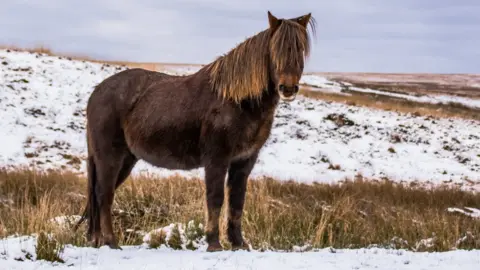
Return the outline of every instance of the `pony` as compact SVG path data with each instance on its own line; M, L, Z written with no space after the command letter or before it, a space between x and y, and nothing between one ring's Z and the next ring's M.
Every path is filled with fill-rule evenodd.
M228 192L228 209L227 236L233 250L250 250L242 235L241 223L248 178L256 162L260 151L270 135L275 111L280 101L289 102L294 100L299 90L299 81L303 72L305 61L309 55L311 39L308 27L315 33L315 21L311 13L291 19L278 19L268 10L268 28L245 40L226 54L220 56L191 75L178 76L137 68L128 69L110 76L95 86L87 102L86 114L88 199L81 220L75 225L75 230L83 221L88 220L87 241L94 247L106 245L113 249L120 249L114 233L111 213L115 190L125 181L138 161L142 160L154 166L170 169L189 170L203 167L205 172L206 200L206 223L205 234L209 252L224 250L219 240L219 217L224 201L225 185Z

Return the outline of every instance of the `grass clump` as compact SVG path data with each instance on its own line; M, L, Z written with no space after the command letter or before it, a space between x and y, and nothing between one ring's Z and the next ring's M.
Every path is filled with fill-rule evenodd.
M60 243L54 239L47 236L45 232L40 232L37 239L37 245L35 246L36 256L36 260L43 260L53 262L57 262L64 263L64 260L60 256L64 249L64 245Z
M204 228L202 224L200 222L192 220L187 225L185 230L186 244L186 248L192 250L196 250L199 246L199 244L204 236Z
M179 224L175 224L171 230L169 239L167 241L167 245L171 248L177 250L183 249L182 248L182 243L183 243L178 225Z
M148 247L152 249L156 249L165 244L166 244L166 235L164 231L163 230L159 230L159 231L150 233L150 237L148 241L147 239Z

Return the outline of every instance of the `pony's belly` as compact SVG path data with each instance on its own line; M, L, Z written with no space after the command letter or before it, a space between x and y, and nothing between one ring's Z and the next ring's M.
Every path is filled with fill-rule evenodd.
M173 156L166 153L158 152L152 154L148 154L143 152L139 153L134 153L137 157L154 166L172 170L189 170L201 167L201 162L199 161L199 157L193 156Z
M129 140L127 137L127 143L131 152L138 158L154 166L167 169L184 170L189 170L197 168L201 166L201 157L199 149L198 142L189 138L185 138L182 134L164 134L164 136L159 137L151 137L137 138L134 140Z

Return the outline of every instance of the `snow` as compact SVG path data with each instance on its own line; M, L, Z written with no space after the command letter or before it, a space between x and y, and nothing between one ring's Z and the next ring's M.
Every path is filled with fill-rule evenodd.
M163 72L172 75L183 75L192 74L198 71L201 67L197 65L170 65L166 64L168 65L160 65L162 66L156 68L159 72Z
M380 179L385 177L395 181L418 182L435 184L450 183L470 189L479 189L480 181L480 122L471 120L420 117L311 99L303 96L299 96L293 103L280 103L273 125L272 134L260 154L258 162L252 172L252 177L274 177L280 180L293 180L307 183L318 182L335 182L350 178L359 177ZM66 168L84 175L86 151L84 109L93 87L107 77L126 68L20 52L8 52L0 50L0 108L2 119L0 123L0 137L3 143L0 149L0 166L30 165L38 169ZM203 170L179 171L155 168L144 162L139 162L131 174L147 173L163 176L178 174L188 177L203 177ZM172 66L171 73L187 73L195 71L195 67L180 68Z
M60 256L66 263L53 263L45 261L35 261L35 247L36 241L34 237L11 237L0 241L0 262L3 269L114 269L118 270L129 269L259 269L340 269L440 269L477 269L480 264L480 250L458 250L446 252L416 252L376 248L350 249L334 249L328 248L304 252L242 251L224 251L216 253L208 253L202 250L191 251L187 250L177 251L164 247L157 249L149 249L146 245L136 246L125 246L120 250L111 250L106 247L96 249L85 247L66 246L63 252ZM31 255L32 260L25 259L27 254ZM17 261L21 259L25 261Z
M147 244L151 243L152 237L155 239L158 238L163 237L168 246L172 237L176 236L180 246L182 250L187 250L189 246L194 249L197 249L202 251L206 251L208 245L207 244L205 236L202 236L204 229L203 224L195 224L192 219L185 227L183 223L173 223L167 226L153 230L147 233L143 233L142 231L137 231L138 234L143 235L143 242ZM175 235L173 234L178 233ZM200 230L201 234L199 232Z
M318 91L330 92L338 94L343 93L341 92L343 87L340 83L328 80L327 78L315 75L310 75L306 74L301 77L300 83L310 86L316 87ZM343 84L346 86L351 86L351 84L347 83Z
M49 221L53 224L59 227L64 229L69 228L74 224L76 224L81 218L81 216L77 215L73 215L69 216L59 216L54 218L50 220Z
M303 76L300 82L308 86L312 86L315 88L309 88L316 91L320 91L329 93L333 93L345 95L349 93L344 93L344 89L355 92L371 93L379 95L395 97L417 102L422 103L442 104L447 104L451 102L458 103L471 108L480 108L480 99L476 99L461 97L450 95L421 95L421 96L389 92L365 88L355 87L351 84L346 82L337 82L328 80L327 78L316 75L307 74Z
M457 208L453 207L451 207L446 210L449 212L457 212L465 215L470 217L480 219L480 209L472 208L468 207L464 207L464 209Z

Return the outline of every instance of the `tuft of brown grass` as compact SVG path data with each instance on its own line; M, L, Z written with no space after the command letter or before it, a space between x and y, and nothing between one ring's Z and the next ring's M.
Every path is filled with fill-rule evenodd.
M282 182L269 178L249 180L245 209L242 224L245 238L254 249L291 250L296 246L347 248L378 246L392 248L406 248L412 250L444 251L458 248L465 249L480 248L480 221L469 216L448 212L447 207L478 207L480 203L480 194L463 191L457 188L444 186L433 189L423 188L419 185L402 185L387 181L347 181L335 184L304 184L293 181ZM85 203L86 180L69 173L56 171L42 173L24 169L14 171L0 170L0 197L12 203L0 205L0 227L6 231L5 236L16 233L27 235L44 231L55 235L55 240L62 244L85 245L83 226L74 234L69 226L58 226L50 220L55 217L81 214ZM196 224L188 234L191 240L203 237L200 225L205 219L204 199L205 187L201 179L187 179L176 176L165 178L139 176L129 180L117 190L114 205L114 226L121 245L135 245L143 243L141 231L146 232L174 223ZM222 243L226 243L226 206L222 210L221 233ZM157 243L151 243L152 247L161 245L166 239L160 235ZM167 244L179 248L174 238L170 238Z
M45 232L40 232L37 238L37 243L35 247L36 255L36 260L43 260L53 262L57 262L64 263L64 260L60 256L64 249L63 244L59 243L57 240L47 236Z
M150 239L147 241L149 248L154 249L156 249L160 247L161 245L166 244L166 235L164 231L162 230L160 230L160 231L152 233L151 232Z

